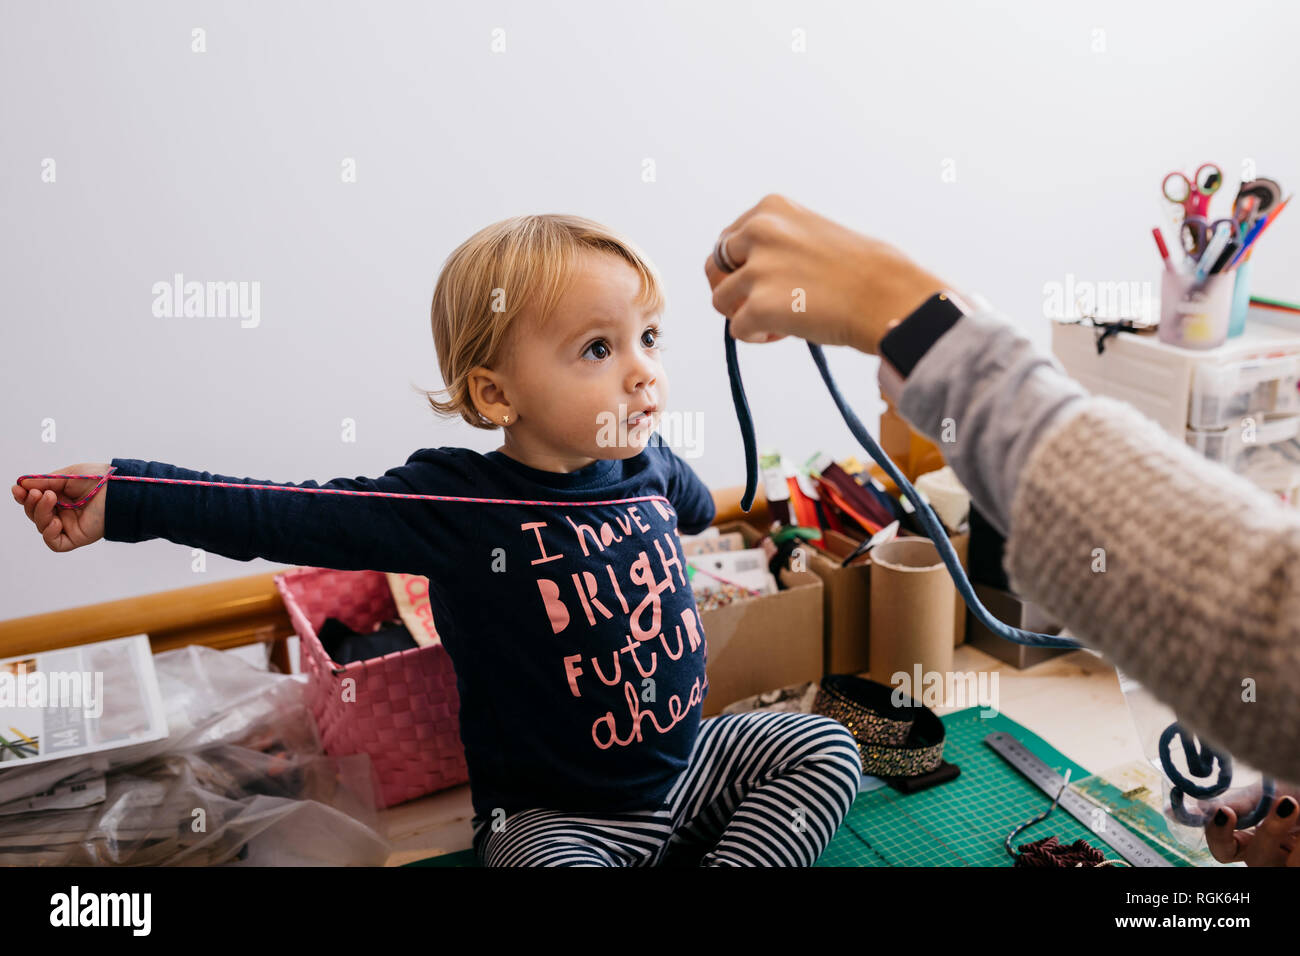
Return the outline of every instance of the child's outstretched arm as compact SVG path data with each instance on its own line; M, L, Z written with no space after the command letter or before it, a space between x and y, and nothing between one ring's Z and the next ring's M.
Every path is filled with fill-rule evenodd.
M226 476L182 468L161 462L113 458L114 476L80 509L54 509L52 497L25 507L54 550L70 550L103 538L111 541L139 542L159 537L237 560L261 558L280 563L354 570L412 571L439 537L436 509L448 505L434 501L314 493L284 489L325 489L423 495L461 493L437 449L423 449L379 478L339 478L320 484L312 480L296 484ZM118 480L119 476L199 481L244 486L231 488ZM103 474L110 465L82 465L61 469L58 473ZM95 484L82 479L85 489L67 487L60 500L71 501ZM25 487L47 487L63 479L25 479ZM60 539L72 528L85 530L64 543ZM51 530L58 522L64 531Z

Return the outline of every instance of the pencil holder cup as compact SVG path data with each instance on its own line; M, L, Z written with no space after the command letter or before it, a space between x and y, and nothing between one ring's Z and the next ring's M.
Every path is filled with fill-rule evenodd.
M1189 349L1209 349L1221 345L1227 338L1232 308L1235 277L1233 273L1222 272L1208 277L1198 283L1192 275L1166 271L1162 278L1161 310L1158 337L1162 342Z
M1244 330L1250 302L1251 272L1252 262L1247 258L1239 264L1234 271L1236 277L1233 289L1232 305L1228 333L1229 338L1241 335Z

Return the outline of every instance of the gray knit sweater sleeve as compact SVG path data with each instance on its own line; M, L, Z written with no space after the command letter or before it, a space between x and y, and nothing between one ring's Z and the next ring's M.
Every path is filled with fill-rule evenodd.
M1221 749L1279 779L1300 783L1300 514L1245 479L1205 459L1124 402L1088 394L1002 317L988 309L963 318L933 344L903 384L881 371L881 384L914 428L939 442L946 418L952 441L939 444L946 459L993 525L1008 530L1004 561L1013 590L1038 605L1173 709L1185 726Z
M1005 562L1013 590L1044 608L1173 709L1187 727L1238 758L1285 781L1300 782L1300 514L1240 476L1204 458L1124 402L1092 396L1077 413L1056 424L1032 449L1015 490Z
M1008 534L1012 494L1025 458L1045 429L1084 400L1088 392L1067 376L1054 358L1035 349L1029 339L998 313L987 307L964 317L932 344L903 383L889 365L881 362L881 391L896 404L902 417L935 442L981 512L1004 537Z

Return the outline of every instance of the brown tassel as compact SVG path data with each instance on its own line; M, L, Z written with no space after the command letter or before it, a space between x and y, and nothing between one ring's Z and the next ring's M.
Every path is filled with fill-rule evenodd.
M1054 835L1038 841L1021 845L1014 866L1019 867L1093 867L1102 865L1105 860L1104 853L1081 839L1068 846L1061 845L1057 837Z

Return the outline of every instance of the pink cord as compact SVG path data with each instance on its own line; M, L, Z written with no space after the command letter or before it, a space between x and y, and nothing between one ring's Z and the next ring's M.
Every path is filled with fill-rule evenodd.
M20 476L17 480L18 485L27 478L99 479L95 487L76 502L69 504L57 502L56 507L70 509L80 508L95 495L111 476L113 480L245 489L271 489L312 493L478 503L557 506L585 506L630 503L644 501L660 500L672 505L664 495L651 495L615 500L561 501L498 499L452 496L426 495L319 488L302 488L263 484L216 482L193 480L114 475L115 467L111 465L106 475L34 474Z
M111 465L108 472L104 476L92 475L61 475L51 474L43 475L37 474L20 476L16 482L21 488L21 482L26 478L98 478L99 482L85 495L75 502L68 504L56 501L55 508L61 508L74 509L82 507L89 499L95 495L116 469Z

